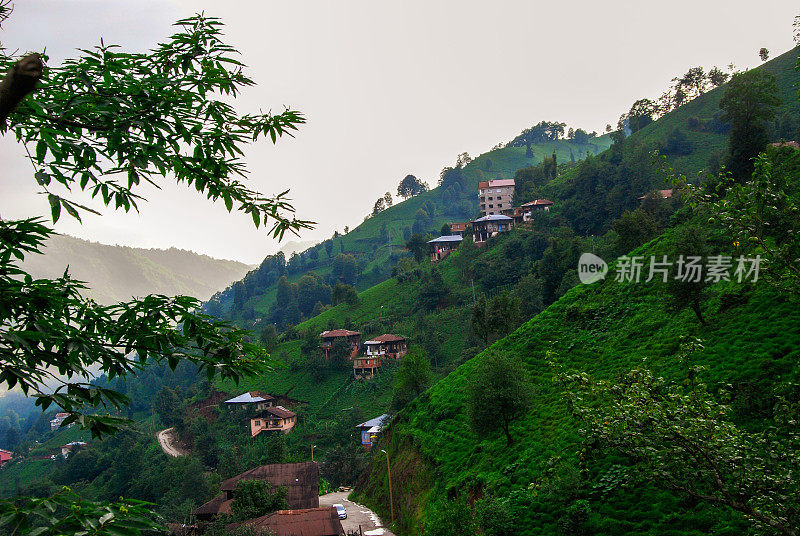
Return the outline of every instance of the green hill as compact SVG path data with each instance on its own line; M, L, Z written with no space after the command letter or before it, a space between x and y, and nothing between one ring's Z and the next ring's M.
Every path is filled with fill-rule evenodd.
M235 261L214 259L208 256L174 248L166 250L146 249L107 245L88 241L65 235L54 235L46 243L43 255L29 255L24 262L24 267L32 276L52 278L61 276L68 265L71 276L88 283L87 296L107 304L149 294L188 295L204 300L243 276L250 269L247 265Z
M466 362L400 413L380 446L390 451L396 481L402 482L394 490L403 534L418 534L422 519L440 507L446 498L464 494L473 497L487 495L510 497L520 534L554 534L571 503L569 482L548 494L535 492L536 487L552 477L554 460L572 461L581 447L578 424L568 412L562 388L552 382L551 360L569 369L583 371L605 380L644 362L658 374L678 380L685 376L685 366L675 358L681 341L686 335L702 339L705 347L694 363L708 367L704 377L713 385L732 384L738 414L743 420L760 418L755 408L778 382L796 382L800 377L800 311L794 303L762 283L752 287L724 282L713 287L706 307L709 323L703 327L689 310L677 315L665 310L662 284L620 284L609 278L598 284L573 288L563 298L493 347L525 362L535 381L534 409L512 429L517 441L510 448L503 437L480 440L470 428L465 410L465 389L481 357ZM742 517L704 504L686 504L680 497L652 488L627 488L622 484L591 497L590 534L718 534L716 526L744 527ZM388 515L384 460L377 459L357 488L358 496L381 508L381 515ZM604 478L612 478L615 464L603 457L591 462L588 486L601 486ZM646 256L667 253L666 244L683 229L678 228L635 252Z

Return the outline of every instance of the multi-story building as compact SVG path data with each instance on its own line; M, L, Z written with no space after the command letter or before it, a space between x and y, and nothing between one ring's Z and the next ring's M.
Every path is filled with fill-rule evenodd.
M480 212L484 216L497 214L501 214L503 210L511 209L512 207L515 184L514 179L500 179L496 180L479 182L478 187L478 192Z

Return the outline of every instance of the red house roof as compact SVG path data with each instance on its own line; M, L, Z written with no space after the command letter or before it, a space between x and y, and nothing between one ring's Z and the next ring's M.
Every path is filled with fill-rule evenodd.
M352 336L361 335L361 332L352 331L344 329L333 330L323 331L320 335L321 338L331 338L348 337Z
M531 202L525 203L520 206L522 207L543 206L554 205L553 201L547 200L549 199L538 199Z
M379 336L365 342L364 345L372 345L390 342L395 342L404 341L407 339L399 335L388 334L384 334Z
M293 412L281 406L273 406L265 409L258 415L250 419L269 417L267 416L276 416L280 418L289 418L297 415Z
M345 534L336 510L332 507L294 510L282 510L242 523L253 528L256 532L279 536L341 536ZM227 526L230 530L240 525L234 524Z

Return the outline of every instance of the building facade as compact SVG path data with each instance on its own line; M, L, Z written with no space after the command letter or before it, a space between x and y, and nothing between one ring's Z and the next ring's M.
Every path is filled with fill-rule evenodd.
M406 355L408 343L405 337L392 334L384 334L364 342L366 356L378 356L386 358L399 359Z
M259 414L250 419L251 438L264 431L279 431L287 434L295 425L297 421L297 414L281 406L275 406L267 408Z
M476 220L472 223L473 231L473 240L476 245L485 244L489 238L493 237L501 233L507 232L511 230L514 219L505 215L495 214L482 217Z
M501 214L503 210L507 210L512 208L515 185L514 179L501 179L490 181L483 181L478 183L478 194L480 211L483 216Z

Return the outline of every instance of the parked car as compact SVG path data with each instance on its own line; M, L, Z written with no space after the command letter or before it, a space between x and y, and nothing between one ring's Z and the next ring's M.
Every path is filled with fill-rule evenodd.
M339 519L346 519L347 517L347 513L345 507L341 504L334 504L333 506L337 511L337 512Z

